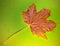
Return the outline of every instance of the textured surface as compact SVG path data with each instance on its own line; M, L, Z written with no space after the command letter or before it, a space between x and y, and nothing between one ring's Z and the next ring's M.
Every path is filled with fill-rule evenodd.
M41 36L42 37L46 39L47 39L46 32L47 32L54 31L52 30L56 27L56 23L55 22L51 20L47 20L47 19L50 15L51 14L49 9L43 8L41 11L37 12L36 9L36 5L34 4L32 4L28 9L27 11L23 12L23 18L26 23L29 24L30 28L31 28L32 34L34 34L38 36L39 38Z

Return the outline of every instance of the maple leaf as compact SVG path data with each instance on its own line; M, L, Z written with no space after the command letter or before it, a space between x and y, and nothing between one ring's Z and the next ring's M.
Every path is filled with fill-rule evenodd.
M54 31L52 30L56 27L56 23L55 22L51 20L47 20L47 19L50 15L50 10L48 9L43 8L41 11L37 12L36 11L36 5L34 4L32 4L25 13L25 10L23 13L23 18L26 23L30 25L31 31L31 32L39 37L43 37L43 38L47 39L46 32Z

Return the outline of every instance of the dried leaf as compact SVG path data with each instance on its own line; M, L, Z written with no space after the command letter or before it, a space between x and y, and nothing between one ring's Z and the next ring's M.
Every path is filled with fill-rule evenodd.
M52 30L56 27L56 23L51 20L47 20L47 19L50 15L50 10L48 9L43 8L41 11L37 12L36 11L36 5L34 4L32 4L25 13L24 11L23 13L23 17L25 22L30 25L31 30L33 34L37 35L38 37L42 37L46 39L47 39L46 32L47 32L54 31Z

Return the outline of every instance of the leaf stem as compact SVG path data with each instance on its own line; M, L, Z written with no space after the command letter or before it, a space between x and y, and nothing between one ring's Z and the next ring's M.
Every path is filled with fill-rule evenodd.
M6 40L6 41L12 37L12 36L16 34L28 26L24 26L24 27L17 31L10 35Z

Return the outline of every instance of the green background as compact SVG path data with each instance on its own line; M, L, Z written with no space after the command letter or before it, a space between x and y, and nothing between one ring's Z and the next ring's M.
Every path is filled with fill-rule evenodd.
M60 46L60 43L59 45L60 41L60 0L0 0L0 46L55 46ZM37 11L39 11L43 8L47 8L51 10L51 16L47 19L55 21L57 24L57 25L53 32L49 32L46 34L48 38L48 40L47 40L33 36L29 27L26 23L24 23L22 15L22 11L26 11L30 5L32 5L33 2L34 4L35 2ZM20 29L24 27L25 26L27 27L25 28L18 33L13 36L5 42L6 39L12 34ZM4 41L4 45L3 45L3 41Z

